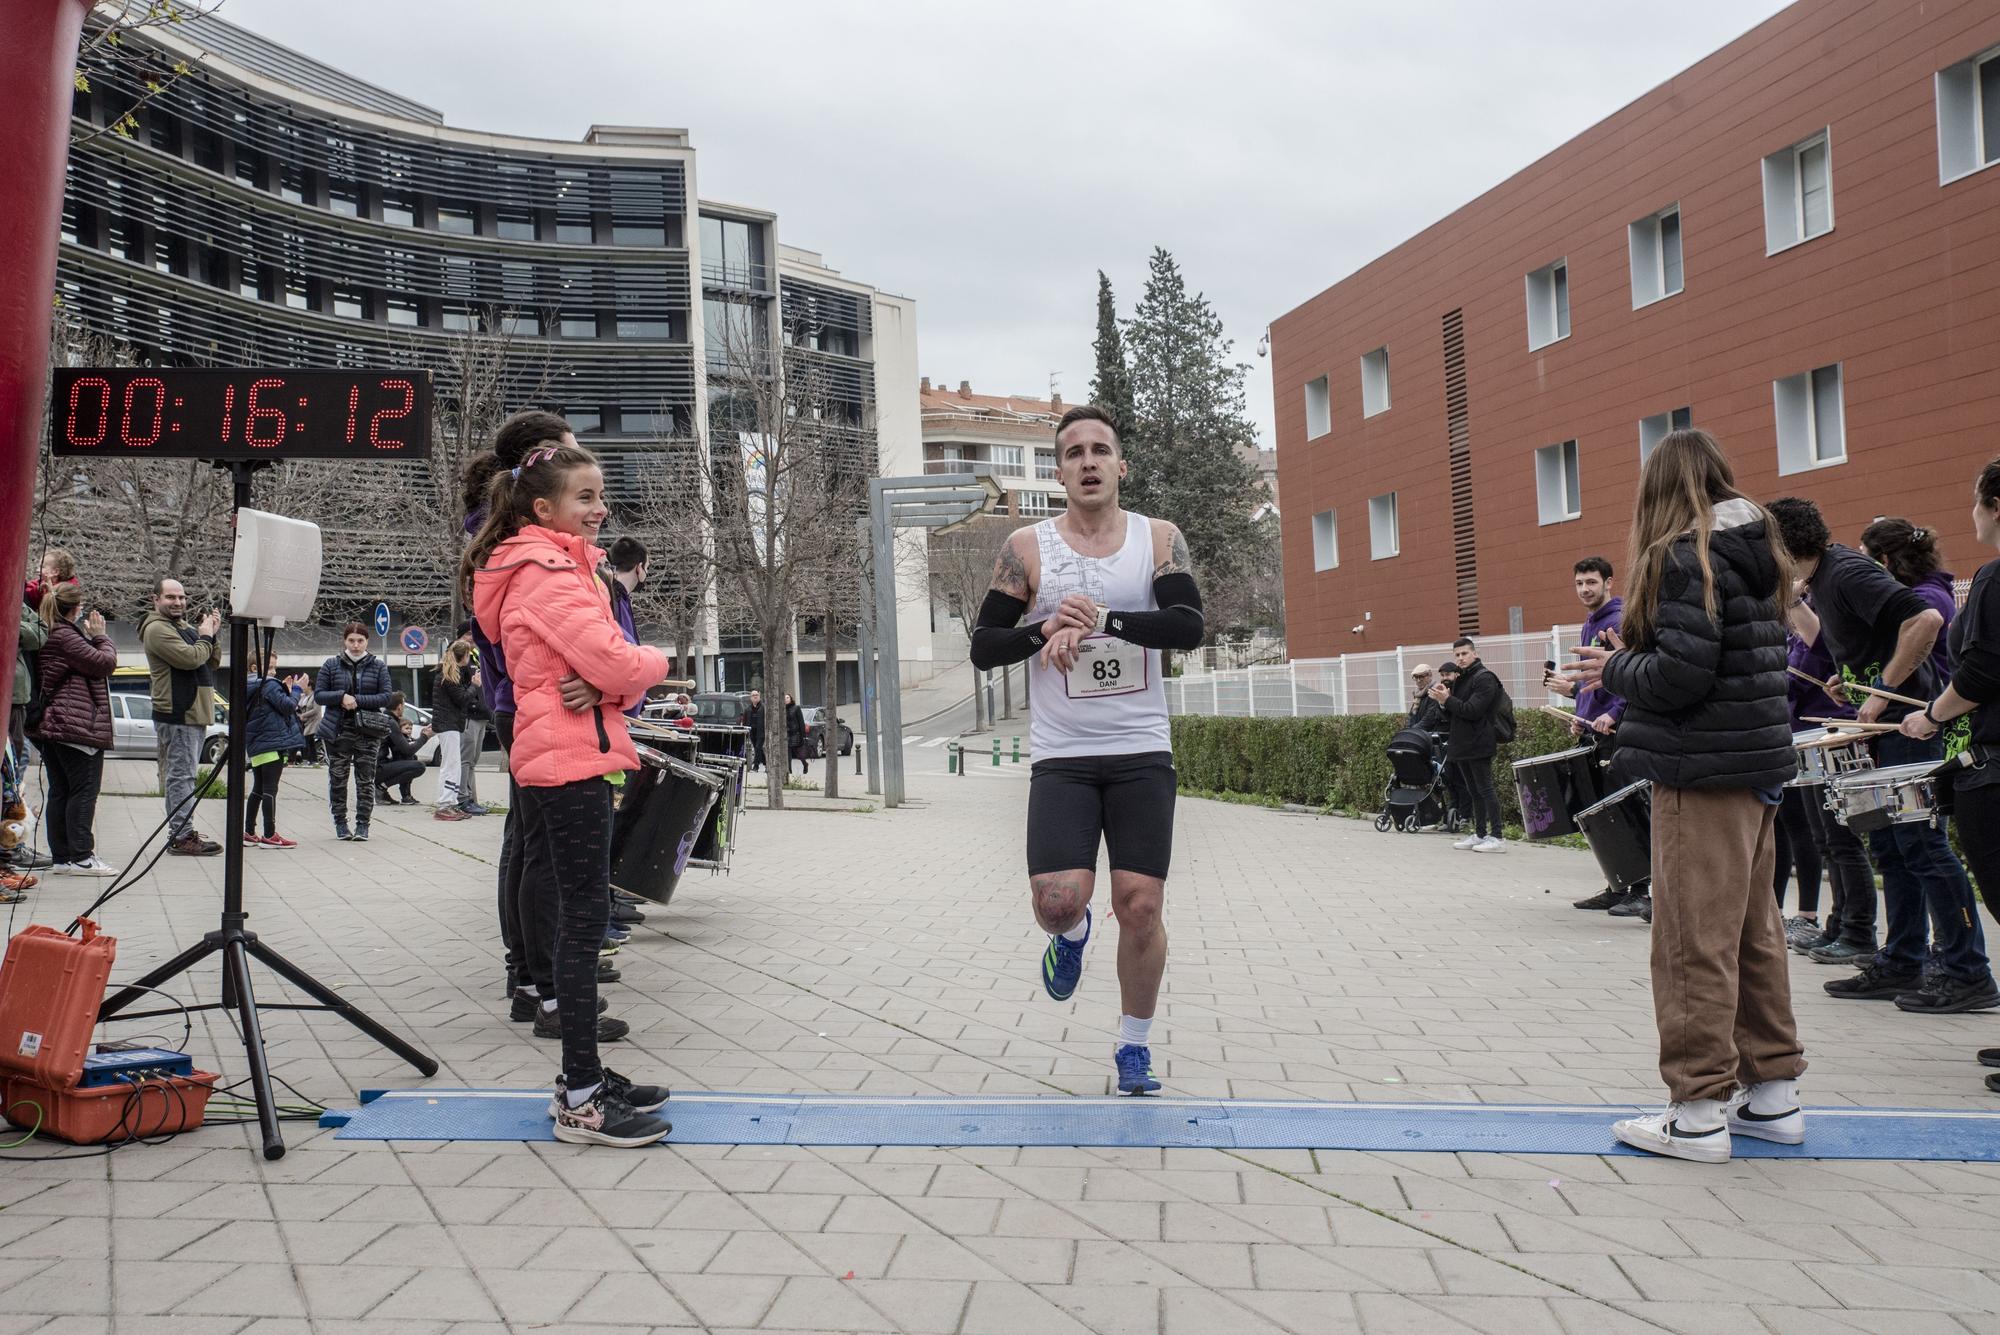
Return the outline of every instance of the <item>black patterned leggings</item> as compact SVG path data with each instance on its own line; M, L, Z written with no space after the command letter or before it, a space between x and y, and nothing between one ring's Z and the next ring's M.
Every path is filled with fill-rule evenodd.
M601 778L594 777L559 786L519 786L519 793L530 820L544 828L560 915L554 955L554 973L562 1042L562 1073L566 1087L574 1090L598 1083L604 1077L597 1050L597 969L609 915L609 855L613 816L613 788Z

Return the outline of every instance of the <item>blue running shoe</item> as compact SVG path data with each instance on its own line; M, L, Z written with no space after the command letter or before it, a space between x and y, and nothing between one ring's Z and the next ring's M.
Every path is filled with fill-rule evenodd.
M1083 940L1073 942L1060 935L1050 937L1049 944L1042 959L1042 981L1049 996L1056 1001L1065 1001L1073 995L1082 974L1084 949L1089 939L1091 916L1087 907L1085 920L1086 932Z
M1162 1087L1150 1070L1150 1051L1148 1047L1128 1044L1117 1048L1114 1053L1114 1061L1118 1074L1118 1087L1121 1094L1143 1094L1157 1091Z

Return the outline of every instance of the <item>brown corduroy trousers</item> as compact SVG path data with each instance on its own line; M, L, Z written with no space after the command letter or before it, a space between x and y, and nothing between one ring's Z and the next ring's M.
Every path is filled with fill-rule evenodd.
M1799 1076L1806 1068L1791 1004L1788 957L1780 912L1770 891L1775 867L1775 809L1743 789L1674 789L1655 784L1652 794L1653 921L1651 967L1662 1076L1674 1101L1727 1098L1734 1086Z

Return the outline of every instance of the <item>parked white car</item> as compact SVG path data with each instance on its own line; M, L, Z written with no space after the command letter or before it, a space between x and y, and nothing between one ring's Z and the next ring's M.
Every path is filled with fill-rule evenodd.
M149 694L115 690L109 695L113 720L113 755L151 757L157 754L152 701ZM224 718L225 707L218 703L216 708L217 720L206 729L200 755L203 764L214 764L225 756L229 733Z

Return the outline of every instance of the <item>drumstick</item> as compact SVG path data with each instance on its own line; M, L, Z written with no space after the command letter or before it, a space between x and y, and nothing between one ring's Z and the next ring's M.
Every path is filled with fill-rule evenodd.
M1823 681L1795 667L1787 666L1787 672L1818 687L1830 695L1837 689L1844 688L1884 699L1891 702L1921 709L1926 708L1929 702L1916 699L1858 683L1842 683Z
M1542 711L1565 721L1575 721L1576 715L1572 712L1552 706L1543 705L1539 707Z
M1834 730L1851 730L1861 732L1888 732L1901 730L1899 725L1884 723L1864 723L1854 720L1819 718L1803 716L1800 721L1821 725Z

